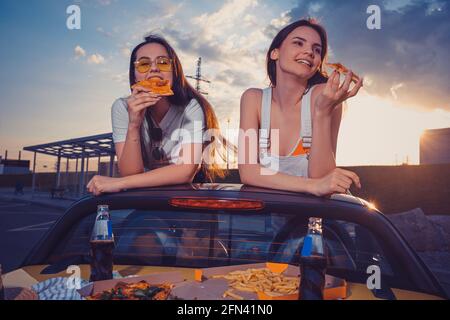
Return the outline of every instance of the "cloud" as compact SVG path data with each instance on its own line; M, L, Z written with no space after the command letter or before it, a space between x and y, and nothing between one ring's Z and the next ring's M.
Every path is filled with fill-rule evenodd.
M128 85L129 83L129 75L127 70L126 72L125 72L118 74L112 76L112 79L117 82L121 84Z
M285 11L277 18L271 20L270 25L276 28L280 28L286 25L291 21L291 17L288 15L289 11Z
M173 17L183 8L184 4L185 3L181 2L179 3L174 4L166 3L162 8L162 18L165 19L169 19Z
M224 56L220 44L216 42L205 41L205 39L198 35L192 33L188 34L182 32L178 29L174 29L169 27L163 27L161 33L168 37L175 43L178 50L182 50L188 53L198 54L205 58L209 60L218 62L223 60Z
M111 4L113 2L110 0L97 0L98 3L103 6L107 6Z
M83 48L78 45L77 45L74 50L76 60L77 58L78 60L78 58L86 56L86 52Z
M288 13L292 21L311 15L318 17L327 30L330 46L333 50L334 59L350 66L358 73L370 75L372 84L365 86L369 93L384 97L397 96L397 101L402 104L431 109L442 108L450 111L450 64L447 56L450 51L450 32L449 7L448 2L439 1L391 0L380 5L381 11L381 30L369 30L366 26L366 21L369 16L366 12L367 7L375 2L371 0L325 1L308 0L297 1L297 6ZM400 91L396 86L400 83L404 83Z
M88 56L86 50L81 47L82 46L77 45L74 50L75 56L75 60L77 60L81 58L85 58L87 59L82 61L87 61L87 63L92 64L97 64L97 65L105 63L105 59L102 55L98 53L92 54Z
M213 79L213 81L221 82L232 87L247 87L250 83L254 82L254 78L252 73L242 70L236 69L234 70L230 69L226 69L221 72L217 73Z
M169 20L173 18L176 19L178 14L181 12L182 14L182 8L185 7L185 1L177 2L179 1L172 2L169 0L162 1L160 0L147 0L150 4L151 8L151 12L158 13L150 19L154 21L154 25L159 25L156 20Z
M129 58L131 55L131 49L127 47L122 47L124 48L120 48L122 49L120 50L123 57Z
M399 99L398 98L397 94L397 90L405 86L404 85L403 83L399 83L390 88L391 93L395 100Z
M102 55L98 54L93 54L91 55L90 55L87 61L91 64L101 64L105 63L105 59Z
M113 36L113 33L108 31L106 31L101 27L97 27L96 31L102 35L109 38Z
M291 22L291 16L289 15L290 11L284 11L286 12L282 12L280 16L271 20L269 24L264 28L263 32L268 38L272 39L275 37L279 30L283 29L281 28L283 27Z
M201 27L203 32L202 37L206 40L213 40L214 37L219 37L225 33L226 34L227 30L234 29L240 24L240 21L244 19L248 10L257 6L257 0L232 0L227 2L218 10L210 14L205 14L195 17L191 20L192 23Z
M161 27L160 33L169 39L176 49L192 55L202 56L206 61L221 64L225 67L235 66L241 69L243 64L249 63L248 67L260 62L261 47L265 47L268 39L263 32L266 22L260 18L259 12L256 12L257 2L253 0L238 1L234 0L226 2L216 11L191 18L192 28L181 28L175 23L168 23Z
M155 33L163 35L175 49L181 60L185 74L194 76L197 58L202 56L202 77L211 80L211 84L201 83L201 90L209 93L208 97L220 120L231 116L238 124L240 95L249 87L261 87L266 85L265 67L264 63L266 47L270 44L269 39L264 33L264 29L270 20L274 18L273 8L258 5L258 1L250 0L240 1L230 0L225 2L214 11L185 19L181 10L173 18L167 19L161 14L147 18L136 22L135 37L137 43L142 37L142 30L151 30ZM191 84L195 86L195 80L188 79ZM287 19L284 15L279 18ZM155 30L155 26L159 27Z

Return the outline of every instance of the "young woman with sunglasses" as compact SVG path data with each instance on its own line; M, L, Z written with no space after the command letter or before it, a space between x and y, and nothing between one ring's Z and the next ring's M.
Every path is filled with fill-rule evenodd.
M88 191L96 195L107 192L118 192L124 189L188 183L192 181L200 168L206 179L211 180L218 176L224 176L224 172L213 159L219 153L219 144L213 139L205 141L204 132L211 129L218 130L218 121L210 103L187 82L179 59L174 50L164 38L154 35L150 35L132 51L130 62L129 79L131 91L130 97L117 99L112 106L112 117L113 137L121 178L94 176L87 185ZM149 89L135 84L140 81L157 77L161 80L168 80L174 95L164 96L152 93ZM226 141L222 140L222 146L226 146ZM217 131L214 137L219 136Z
M352 72L348 72L341 86L339 73L333 72L328 79L323 71L323 65L327 52L327 41L326 30L312 19L296 21L282 29L273 40L267 54L267 71L271 84L267 89L249 89L243 93L241 100L239 151L239 169L241 181L246 184L284 190L309 193L321 196L337 192L345 194L353 183L360 188L361 184L356 174L336 167L335 158L338 134L342 111L342 103L347 99L356 95L362 84L362 78L351 89ZM256 143L248 143L249 132L256 132L257 139Z

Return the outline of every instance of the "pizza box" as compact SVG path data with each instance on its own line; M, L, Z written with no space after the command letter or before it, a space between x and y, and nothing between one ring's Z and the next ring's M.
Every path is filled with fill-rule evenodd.
M244 271L248 269L252 269L267 268L273 272L282 274L291 277L299 277L299 267L287 264L266 262L268 263L262 263L238 265L200 269L195 269L195 278L196 282L188 282L179 286L172 291L172 294L182 299L191 299L210 300L208 299L220 300L224 299L228 300L233 298L227 297L223 297L224 292L230 288L226 279L216 278L212 277L216 275L224 275L233 271ZM345 299L348 296L347 291L347 284L345 280L328 275L326 274L324 296L325 300ZM240 291L236 289L232 291L246 300L298 300L298 293L294 294L273 296L260 291L256 293Z
M86 286L78 290L78 291L82 297L86 297L92 295L114 288L117 283L122 282L130 284L137 283L141 281L145 281L150 284L159 284L168 283L173 284L176 286L182 284L185 280L181 273L177 271L173 272L168 272L158 273L141 276L123 278L107 280L93 282Z

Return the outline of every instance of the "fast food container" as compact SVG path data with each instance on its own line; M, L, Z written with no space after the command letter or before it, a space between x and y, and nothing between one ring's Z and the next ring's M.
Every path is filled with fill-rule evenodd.
M213 276L218 275L224 275L234 271L244 271L248 269L255 269L266 268L275 273L279 273L291 277L299 277L299 268L293 265L267 262L267 263L250 264L200 269L195 269L195 280L200 283L202 283L203 288L215 292L220 292L221 294L215 298L219 299L223 299L222 295L225 290L229 289L227 279L213 279ZM327 300L344 299L349 296L347 289L347 284L345 280L328 275L326 274L324 294L324 299ZM272 296L260 291L256 293L252 293L235 290L234 292L246 299L255 300L298 300L298 293L293 294ZM191 292L199 291L197 289Z
M177 271L173 272L166 272L147 275L143 276L131 277L124 278L99 281L94 282L78 290L78 291L82 297L86 297L100 293L104 291L113 289L117 283L121 282L130 284L137 283L141 281L146 281L147 283L156 285L165 283L169 283L175 286L179 285L185 281L185 280L181 273Z

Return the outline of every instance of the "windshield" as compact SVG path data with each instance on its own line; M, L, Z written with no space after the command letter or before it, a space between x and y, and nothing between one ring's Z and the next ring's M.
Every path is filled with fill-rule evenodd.
M265 262L270 261L299 265L299 255L307 229L307 219L312 215L286 212L243 213L220 211L188 211L180 210L166 211L129 209L129 210L110 210L115 238L114 263L125 265L143 265L204 268L208 267ZM383 276L393 278L393 268L384 255L379 242L368 229L353 223L339 220L323 219L323 234L328 253L329 262L327 273L345 277L355 282L365 282L368 276L366 272L368 266L376 264L380 267ZM77 256L88 256L90 251L89 240L94 224L95 212L79 221L59 244L47 263L56 263L62 259ZM396 281L401 281L402 277L396 276Z

